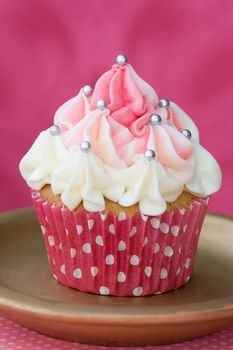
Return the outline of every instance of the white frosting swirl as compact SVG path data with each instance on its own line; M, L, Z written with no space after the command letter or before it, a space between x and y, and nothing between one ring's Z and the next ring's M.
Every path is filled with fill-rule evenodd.
M211 154L203 148L200 144L196 144L195 148L194 155L196 161L194 173L190 181L186 185L187 190L191 192L200 196L208 196L217 191L221 184L222 178L222 174L220 168L218 164Z
M61 201L71 210L75 208L83 201L83 204L86 210L91 211L104 211L105 205L104 196L113 201L117 202L122 195L124 189L123 185L117 183L113 176L112 176L105 171L103 162L95 156L92 152L85 153L74 147L70 152L70 161L65 162L54 170L51 181L52 190L54 194L61 194Z
M158 161L154 160L149 161L142 155L136 157L134 165L120 172L118 181L124 184L125 188L123 195L120 197L119 204L127 207L137 203L139 203L139 207L140 211L148 215L158 215L165 211L166 207L166 201L174 201L182 192L184 185L171 179L165 170Z
M44 131L42 131L30 149L20 162L19 167L21 173L23 177L27 183L32 189L39 190L45 185L51 183L52 174L57 167L68 159L68 152L63 142L59 135L53 137L48 129Z

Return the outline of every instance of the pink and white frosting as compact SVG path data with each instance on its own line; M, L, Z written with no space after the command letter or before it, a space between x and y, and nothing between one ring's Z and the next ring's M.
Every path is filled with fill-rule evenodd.
M221 185L221 171L216 161L199 143L199 135L197 127L188 115L172 101L167 107L160 107L159 99L154 89L141 79L129 64L122 65L114 64L112 69L101 76L91 93L85 94L82 88L79 94L62 105L55 114L54 123L59 127L61 132L57 135L52 135L49 129L42 132L38 137L29 151L20 162L20 171L30 187L39 191L45 184L51 184L54 194L60 194L63 202L71 211L83 201L84 207L89 211L102 211L105 207L105 197L126 207L138 203L141 212L147 215L160 215L166 210L166 202L175 201L184 189L199 196L207 196L217 191ZM84 152L80 147L83 141L88 141L91 146L89 152ZM152 114L157 114L161 117L161 121L152 125L150 118ZM156 153L154 159L148 159L145 155L146 150L152 150ZM106 108L97 108L98 100L106 100ZM189 130L193 136L189 139L181 132L185 129Z

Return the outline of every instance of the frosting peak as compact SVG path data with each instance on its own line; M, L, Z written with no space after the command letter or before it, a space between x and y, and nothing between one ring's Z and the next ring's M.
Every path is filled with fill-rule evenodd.
M166 201L175 201L184 189L200 196L207 196L218 190L221 184L221 171L216 161L199 143L199 133L195 124L189 116L173 102L166 104L159 103L159 99L154 89L139 77L127 60L118 59L111 69L102 75L93 88L87 85L75 96L61 106L54 115L54 122L61 130L60 135L52 135L48 130L41 133L29 151L22 160L20 164L20 171L30 187L38 190L46 184L51 184L53 192L60 195L64 204L72 210L82 201L86 209L90 211L100 211L104 209L104 197L119 203L124 206L128 206L138 203L141 211L148 215L158 215L164 212L166 208ZM87 141L91 147L89 152L85 153L80 146L83 141ZM152 150L156 156L150 160L146 159L144 153L148 150Z
M158 97L153 88L141 79L129 64L122 66L115 64L111 70L102 75L100 79L96 83L91 102L90 107L92 110L96 108L96 104L99 99L103 99L106 100L112 118L116 120L119 123L131 129L133 133L137 130L134 125L134 122L141 118L143 119L144 123L148 121L150 116L155 110L158 101Z

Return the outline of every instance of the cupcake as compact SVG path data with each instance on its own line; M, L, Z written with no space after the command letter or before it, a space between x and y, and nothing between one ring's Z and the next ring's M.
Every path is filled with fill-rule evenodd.
M82 291L104 295L127 296L142 296L162 293L179 288L188 282L192 274L200 232L207 209L210 195L218 190L221 184L221 172L216 160L199 144L199 133L194 121L176 104L166 99L159 99L153 88L140 78L128 62L126 56L119 55L112 69L102 75L93 87L89 85L84 86L76 96L65 103L56 111L54 118L54 125L41 133L20 163L20 172L31 189L33 202L38 216L48 255L48 260L53 277L62 284Z

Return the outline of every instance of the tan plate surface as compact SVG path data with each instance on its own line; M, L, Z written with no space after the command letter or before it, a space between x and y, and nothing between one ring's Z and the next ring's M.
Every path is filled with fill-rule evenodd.
M146 297L129 297L121 298L106 296L98 296L91 294L78 292L57 283L50 275L43 243L38 224L32 209L25 209L0 215L0 313L5 316L27 327L52 336L87 343L125 345L140 345L166 343L188 339L208 334L226 327L233 325L233 223L232 219L211 215L207 217L200 241L198 257L194 275L190 282L183 288L166 294Z

